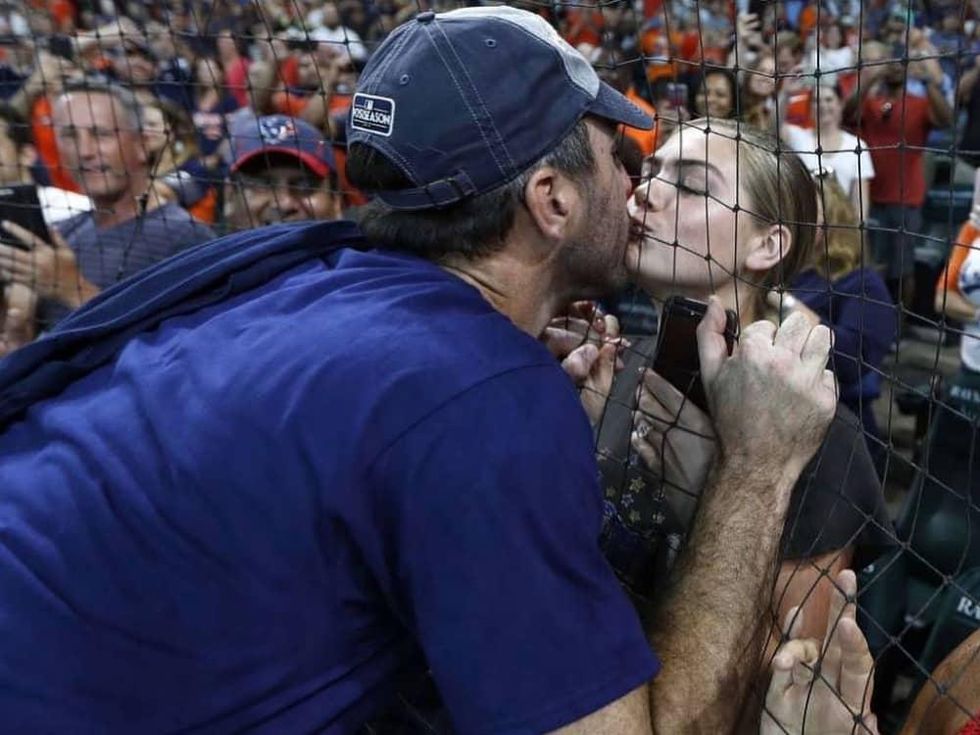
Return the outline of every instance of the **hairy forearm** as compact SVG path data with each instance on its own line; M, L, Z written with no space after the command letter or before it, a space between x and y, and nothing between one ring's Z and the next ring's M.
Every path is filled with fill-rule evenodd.
M760 466L754 467L744 461L721 461L712 471L686 547L677 564L668 596L656 616L651 642L666 665L650 689L656 732L731 732L735 727L749 690L758 676L758 664L768 628L770 600L778 564L779 543L794 477L775 477Z

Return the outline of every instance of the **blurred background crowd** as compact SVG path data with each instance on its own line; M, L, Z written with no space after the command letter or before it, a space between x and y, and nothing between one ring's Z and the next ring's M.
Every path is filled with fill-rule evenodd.
M976 0L743 0L581 0L512 3L541 14L617 88L656 116L653 131L623 130L621 154L632 176L640 178L643 161L685 121L700 117L735 119L773 133L820 178L824 245L777 307L805 310L834 327L842 401L859 414L896 523L898 540L914 548L919 563L871 565L862 583L867 633L881 665L877 695L888 706L980 625L977 606L957 610L959 591L980 592L980 564L975 459L980 393L980 266L972 256L980 224L976 182L980 153L980 2ZM387 33L419 12L479 4L443 0L163 0L153 3L118 0L27 0L0 3L0 274L2 282L0 353L29 341L103 289L176 252L229 231L286 221L352 216L367 199L347 183L344 173L346 121L359 72ZM649 334L656 317L648 299L631 292L607 304L631 335Z

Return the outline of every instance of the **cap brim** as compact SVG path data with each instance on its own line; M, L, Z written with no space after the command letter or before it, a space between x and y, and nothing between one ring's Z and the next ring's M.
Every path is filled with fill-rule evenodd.
M250 162L267 154L284 154L296 158L316 174L321 177L326 177L335 166L332 161L329 163L307 152L298 150L294 147L284 146L268 146L251 152L238 158L231 166L231 172L237 171Z
M620 93L606 83L601 81L599 91L595 100L588 108L589 113L615 122L622 123L630 127L647 130L654 126L654 120Z

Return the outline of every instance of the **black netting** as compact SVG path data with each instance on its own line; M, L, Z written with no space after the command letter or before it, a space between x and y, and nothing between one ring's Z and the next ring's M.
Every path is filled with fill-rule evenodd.
M980 149L980 8L967 0L864 1L666 0L525 2L507 3L540 14L615 87L657 118L654 131L619 129L619 156L632 180L632 234L643 246L625 251L629 284L598 302L578 303L551 327L562 359L579 346L626 336L613 386L579 374L583 400L593 420L605 507L602 546L643 620L652 624L684 560L718 448L711 419L686 407L698 398L689 381L676 402L642 368L691 357L661 322L667 297L719 294L743 329L758 319L780 324L796 312L834 328L832 363L842 406L823 445L798 479L788 505L764 632L745 631L759 648L743 659L760 681L746 711L771 708L763 731L845 732L818 728L827 686L840 702L840 722L873 710L880 732L974 732L967 723L980 715L980 462L977 439L980 410ZM350 184L345 169L349 109L360 73L386 35L419 12L482 4L444 0L216 1L27 0L0 4L0 190L3 355L31 342L100 292L183 250L222 234L288 220L358 218L371 197ZM448 732L452 727L431 681L407 684L390 711L362 729L370 733ZM819 642L791 687L765 695L779 644L805 634ZM826 655L854 643L853 616L873 656L873 674L847 690ZM856 571L857 597L841 579L844 568ZM547 114L548 99L529 100ZM804 620L789 636L787 620Z

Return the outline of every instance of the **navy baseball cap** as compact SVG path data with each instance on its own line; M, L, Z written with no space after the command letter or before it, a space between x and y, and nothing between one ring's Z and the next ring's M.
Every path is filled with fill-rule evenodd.
M367 145L385 155L415 185L411 188L372 192L393 209L415 210L446 206L509 182L554 148L585 114L648 130L654 120L601 80L590 64L539 15L507 6L465 8L439 14L425 12L394 30L373 55L361 75L348 116L347 142Z
M320 177L326 177L331 170L335 171L336 167L331 146L316 128L302 120L282 115L258 117L248 115L233 121L229 131L231 171L235 172L254 160L271 153L285 154L296 158Z

